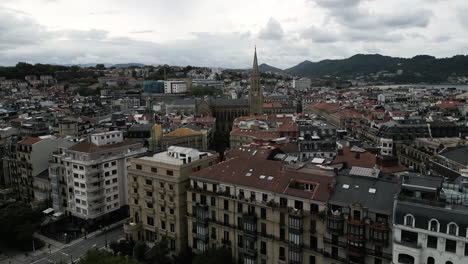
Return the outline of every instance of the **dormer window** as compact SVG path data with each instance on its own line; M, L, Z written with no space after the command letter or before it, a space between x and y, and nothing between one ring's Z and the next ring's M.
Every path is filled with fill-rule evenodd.
M429 222L429 230L435 232L439 232L439 222L435 219L431 219Z
M409 214L407 216L406 214L404 221L404 225L407 226L414 227L414 216L413 216Z
M457 236L458 234L458 228L457 224L453 223L451 223L448 225L447 232L450 236L451 235Z

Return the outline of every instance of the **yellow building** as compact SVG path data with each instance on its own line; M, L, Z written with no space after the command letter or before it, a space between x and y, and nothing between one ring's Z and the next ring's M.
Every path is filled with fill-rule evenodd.
M187 246L187 227L186 214L187 210L186 197L186 191L189 185L189 174L193 172L215 164L218 156L212 153L199 151L195 149L171 146L165 151L149 156L132 159L128 174L130 217L124 226L124 230L127 235L135 240L148 242L150 246L164 237L168 238L170 250L178 252Z

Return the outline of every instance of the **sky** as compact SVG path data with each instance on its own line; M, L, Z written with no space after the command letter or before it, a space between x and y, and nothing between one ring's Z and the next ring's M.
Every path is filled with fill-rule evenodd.
M187 65L213 67L244 68L251 67L254 47L257 46L259 63L264 63L281 68L289 68L305 60L315 61L346 58L358 53L371 54L377 53L390 56L407 57L423 54L444 57L468 53L468 0L238 0L234 1L216 0L0 0L0 65L9 66L19 62L65 64L108 63L124 63L135 62L154 65L163 64L183 66Z

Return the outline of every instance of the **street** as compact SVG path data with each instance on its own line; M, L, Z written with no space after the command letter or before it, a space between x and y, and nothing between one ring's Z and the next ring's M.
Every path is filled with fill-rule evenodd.
M32 260L25 262L21 262L17 260L11 260L12 264L20 263L27 264L25 263L40 264L47 264L56 263L62 261L69 263L73 260L75 262L89 250L95 248L99 249L104 247L106 242L106 235L103 233L90 238L81 241L69 246L64 247L64 248L50 254L45 253L39 256L35 256ZM124 234L122 226L119 226L115 228L107 231L107 246L109 246L111 242L116 241L124 237ZM7 259L1 262L4 263L9 263Z

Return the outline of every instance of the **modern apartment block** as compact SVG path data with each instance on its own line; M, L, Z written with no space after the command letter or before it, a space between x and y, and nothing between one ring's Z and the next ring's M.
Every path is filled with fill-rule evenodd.
M402 175L402 189L396 202L395 210L393 263L418 264L457 264L468 263L468 187L465 182L454 184L444 183L443 178L426 176L408 173Z
M143 157L132 159L128 174L129 192L130 218L124 226L124 230L128 238L140 241L145 241L151 245L164 238L168 239L169 247L172 251L179 252L187 247L187 207L186 196L189 185L189 174L213 165L217 162L218 154L203 152L190 148L171 146L166 151Z
M123 138L123 133L118 131L114 131L95 134L91 134L89 138L65 150L62 159L65 166L65 170L67 190L67 211L71 214L84 220L93 220L112 212L118 210L123 206L127 205L128 184L127 183L127 167L129 166L131 158L146 152L141 143Z
M399 192L399 182L392 177L381 175L379 169L373 168L351 167L353 168L343 170L336 176L333 191L328 202L327 227L327 234L324 238L324 255L331 259L333 263L365 263L386 264L392 262L392 247L391 234L394 196Z
M241 263L251 264L256 263L325 263L321 253L323 248L323 235L326 230L324 223L326 204L333 179L334 172L316 170L315 174L281 169L284 163L270 159L274 154L271 147L252 145L248 147L237 147L230 151L228 160L194 173L190 178L190 188L187 193L188 227L188 243L194 252L199 253L211 247L225 246L231 249L232 255Z

